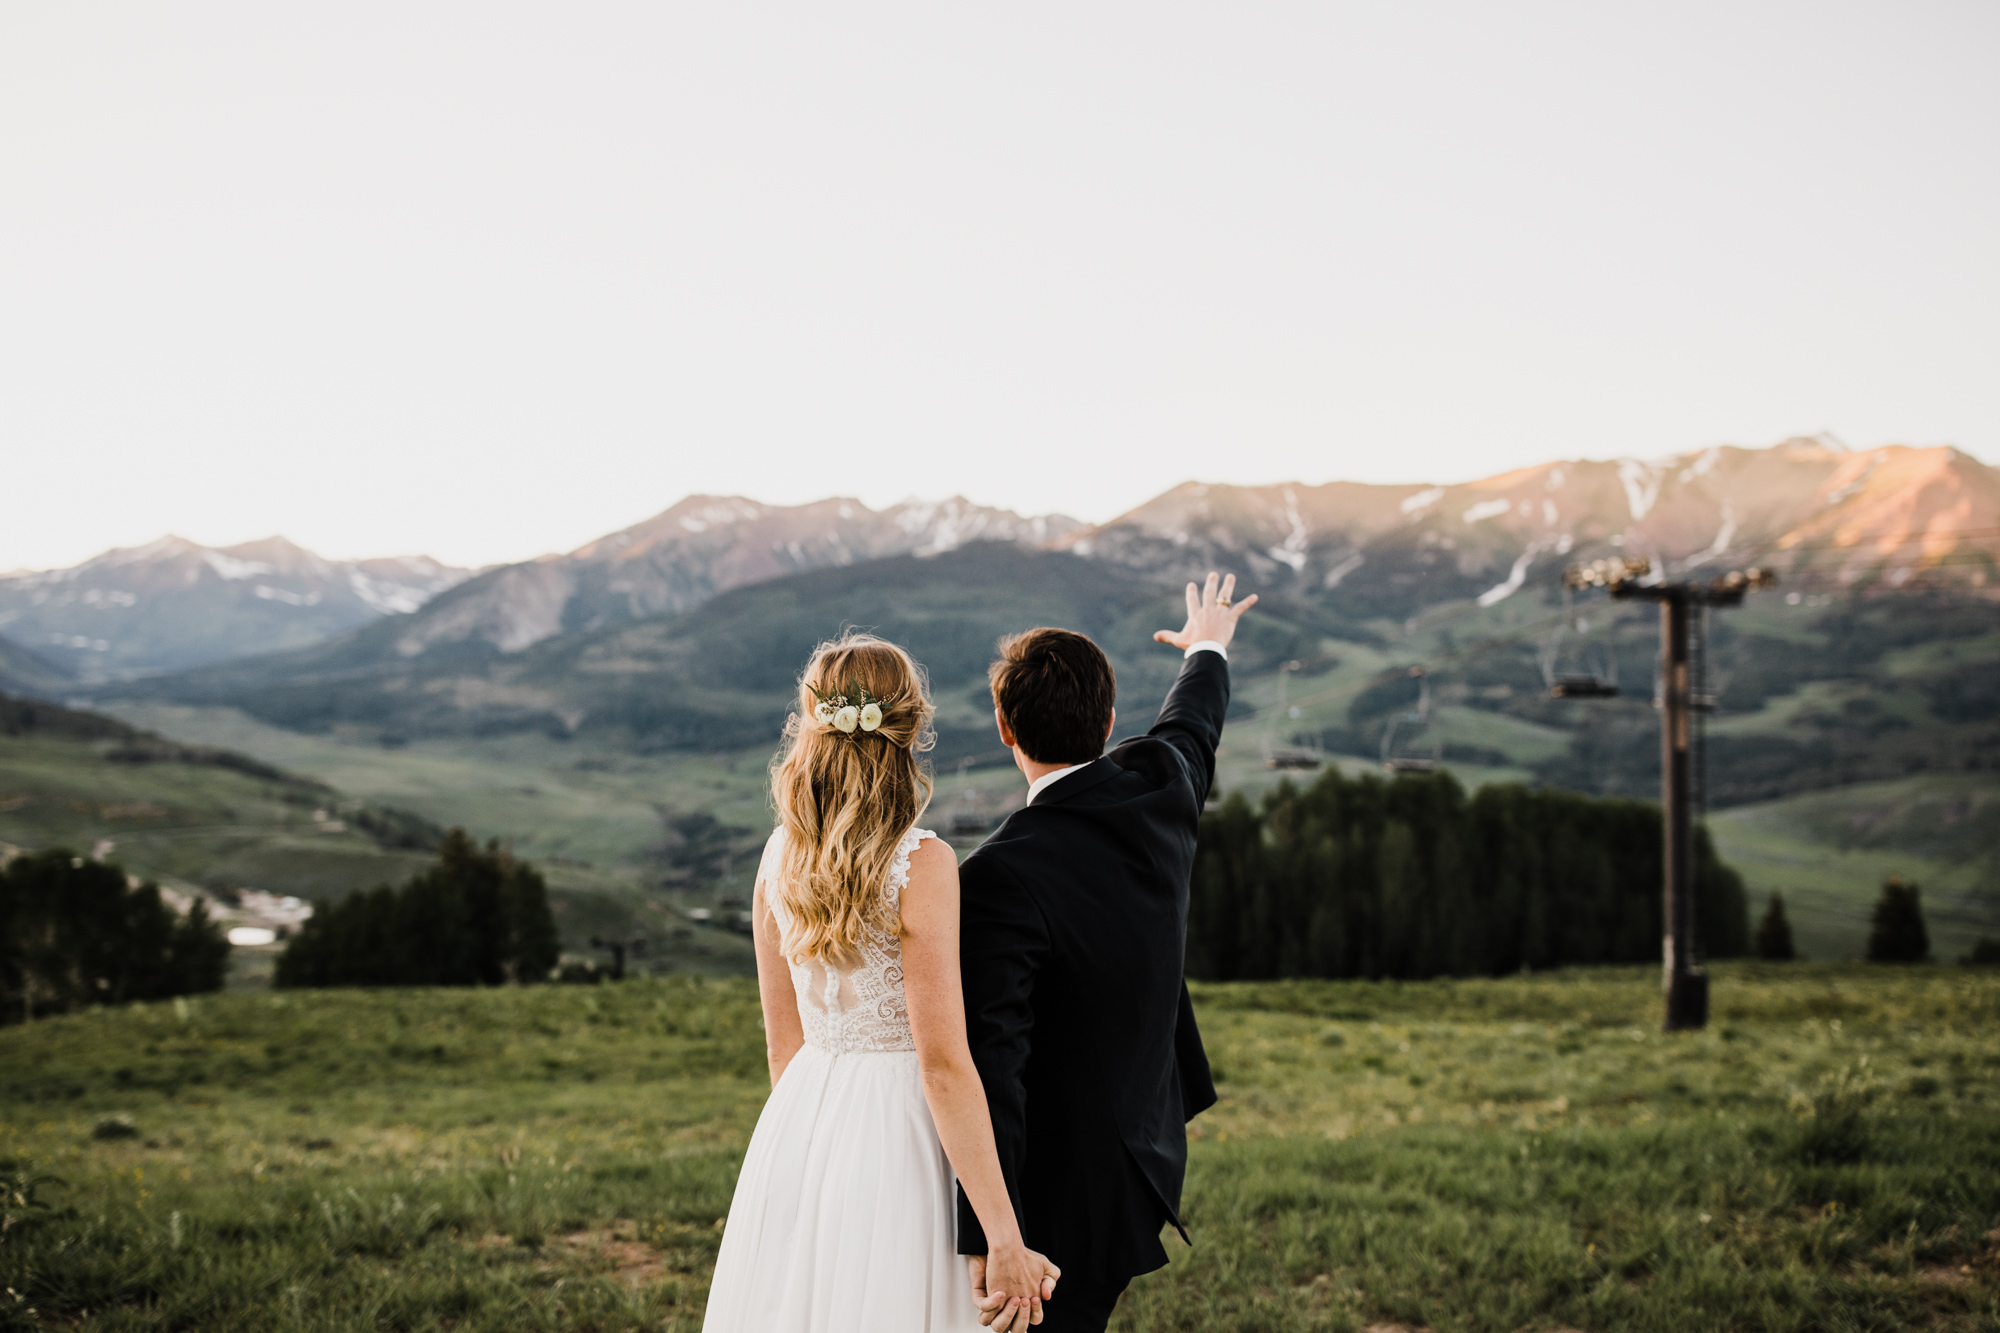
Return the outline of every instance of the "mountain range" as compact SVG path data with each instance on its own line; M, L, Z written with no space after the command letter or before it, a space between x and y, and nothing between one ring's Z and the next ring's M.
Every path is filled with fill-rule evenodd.
M327 560L280 537L217 549L170 535L140 547L114 549L73 568L0 576L0 633L40 661L17 664L0 652L0 687L46 691L59 682L87 686L310 645L389 615L408 614L473 573L422 556L346 561Z
M1261 587L1318 598L1352 619L1404 619L1423 607L1465 598L1493 606L1584 553L1646 555L1665 573L1762 563L1800 586L1849 592L1919 581L1978 588L2000 580L2000 472L1955 449L1892 447L1854 453L1827 439L1796 439L1768 449L1717 447L1664 460L1559 461L1458 485L1182 485L1101 526L982 508L960 499L874 511L849 498L784 508L733 497L689 497L657 517L568 553L490 570L430 602L379 644L403 659L479 646L513 654L561 634L687 611L722 593L782 576L894 556L928 557L979 540L1064 552L1172 583L1226 565Z
M573 552L485 571L424 602L315 645L121 683L112 692L129 698L233 707L289 729L401 740L533 732L631 751L736 749L772 735L785 710L790 675L815 642L856 624L905 640L931 667L940 698L941 759L990 748L981 679L995 636L1034 623L1070 623L1100 636L1125 681L1151 690L1160 667L1147 635L1172 615L1178 583L1211 568L1233 568L1266 599L1238 656L1243 679L1291 660L1308 676L1341 663L1421 661L1459 653L1454 636L1488 634L1548 612L1564 563L1623 551L1677 577L1758 564L1779 570L1782 597L1820 619L1778 631L1742 622L1717 626L1717 670L1751 708L1828 675L1897 671L1903 710L1924 724L1896 729L1852 699L1844 711L1808 710L1787 733L1751 736L1716 794L1738 800L1936 761L1953 768L1988 761L1983 645L2000 567L2000 474L1956 450L1889 448L1856 454L1824 440L1794 440L1766 450L1717 448L1662 462L1558 462L1455 486L1184 485L1103 526L981 509L960 500L875 511L845 498L788 508L702 496ZM1643 702L1622 700L1587 715L1538 697L1537 645L1516 635L1437 680L1438 703L1506 714L1539 731L1457 746L1461 758L1534 770L1561 784L1643 794L1657 753ZM1394 714L1416 700L1400 666L1307 731L1333 750L1372 753ZM1623 640L1601 649L1634 680L1650 675L1645 617L1625 610ZM1849 594L1891 590L1947 597L1937 608L1905 595L1835 626L1818 607ZM1893 656L1930 636L1953 645L1905 667ZM1976 726L1936 732L1946 714Z
M908 502L877 512L851 499L836 498L794 507L773 506L738 497L693 496L634 526L596 540L572 552L494 569L427 606L393 635L393 653L405 658L466 643L486 644L503 653L518 652L558 634L690 610L723 592L783 576L895 556L931 556L980 540L1040 547L1062 540L1085 526L1062 516L1027 517L954 498L938 503Z
M1663 574L1759 563L1813 589L1861 590L1905 584L1920 573L1929 582L1984 588L2000 577L2000 472L1957 450L1895 446L1857 453L1820 438L1790 440L1769 449L1716 447L1663 460L1558 461L1452 486L1342 483L1248 487L1185 483L1106 525L1061 539L1059 547L1142 571L1175 575L1221 563L1233 564L1262 585L1333 591L1354 611L1402 616L1420 606L1465 596L1493 606L1576 555L1614 550L1650 558Z
M1758 564L1777 570L1790 597L1942 586L1984 598L2000 578L2000 473L1955 449L1888 447L1857 453L1824 439L1794 439L1768 449L1713 448L1664 460L1559 461L1458 485L1181 485L1105 525L984 508L959 498L873 510L851 498L780 507L734 497L690 497L644 522L565 553L473 573L426 560L329 562L278 539L215 551L175 539L104 555L74 569L0 579L0 624L17 642L0 652L0 688L226 703L290 727L363 726L387 735L480 734L524 728L567 734L610 727L635 746L716 745L764 726L781 702L761 683L755 708L740 688L755 672L681 692L720 708L643 703L676 694L677 654L635 649L640 639L666 643L677 618L722 598L732 662L745 642L782 655L787 673L813 641L848 624L888 625L897 615L869 589L934 581L954 627L943 637L984 654L1007 614L1045 620L1077 610L1065 594L1039 614L1005 589L1008 578L1090 596L1097 623L1136 614L1207 568L1229 567L1267 595L1267 636L1297 641L1308 658L1317 639L1383 643L1418 613L1450 603L1492 609L1523 593L1547 598L1565 562L1620 551L1677 576ZM733 604L754 587L767 623L763 630Z

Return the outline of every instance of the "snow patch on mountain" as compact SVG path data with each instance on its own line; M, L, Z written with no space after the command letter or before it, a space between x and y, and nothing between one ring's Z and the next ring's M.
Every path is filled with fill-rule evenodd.
M1635 522L1644 519L1658 500L1665 474L1664 470L1635 459L1618 460L1617 475L1626 495L1631 516Z
M1283 492L1285 507L1285 520L1288 530L1284 540L1278 545L1266 548L1266 553L1274 559L1292 568L1295 574L1303 571L1307 558L1307 548L1310 538L1309 529L1300 513L1295 489L1287 485Z
M1478 606L1484 608L1492 606L1516 593L1525 583L1527 574L1536 556L1550 545L1544 541L1537 541L1529 545L1514 562L1506 580L1481 594L1476 600Z
M1323 579L1323 587L1330 590L1338 587L1345 578L1363 565L1365 561L1363 554L1357 550L1329 568Z
M1721 446L1715 446L1705 451L1680 472L1680 481L1687 482L1705 475L1713 469L1721 456Z
M202 562L226 581L240 581L274 573L274 567L262 561L240 559L219 550L205 549L201 552Z
M1733 506L1725 499L1722 505L1721 527L1711 546L1691 556L1684 564L1683 569L1691 569L1723 556L1728 552L1737 531L1738 523Z

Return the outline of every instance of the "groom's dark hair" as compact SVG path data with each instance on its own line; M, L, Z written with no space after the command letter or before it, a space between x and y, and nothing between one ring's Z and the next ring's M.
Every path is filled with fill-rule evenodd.
M999 640L1000 658L989 667L989 681L996 708L1024 752L1037 763L1072 764L1088 762L1101 756L1115 705L1116 676L1106 656L1089 637L1066 629L1041 627Z

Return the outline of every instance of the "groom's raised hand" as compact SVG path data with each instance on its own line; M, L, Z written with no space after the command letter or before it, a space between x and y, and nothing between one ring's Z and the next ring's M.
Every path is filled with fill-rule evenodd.
M1210 572L1202 589L1192 582L1186 585L1187 621L1180 631L1159 631L1153 636L1155 641L1172 645L1184 651L1196 643L1211 641L1227 646L1233 637L1237 621L1259 599L1255 593L1240 602L1232 602L1236 576L1232 574L1220 579L1215 572Z

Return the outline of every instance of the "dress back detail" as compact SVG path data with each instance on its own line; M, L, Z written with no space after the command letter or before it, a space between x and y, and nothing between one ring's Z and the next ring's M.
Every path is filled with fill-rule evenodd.
M859 962L847 968L818 959L788 959L806 1045L832 1053L914 1051L915 1043L908 1016L900 940L889 933L872 927L861 941ZM913 827L899 841L883 891L891 918L899 912L900 895L908 879L910 857L922 840L936 836L932 831ZM781 864L785 833L781 826L768 839L758 873L758 880L768 885ZM781 904L767 892L767 901L781 928L786 924Z

